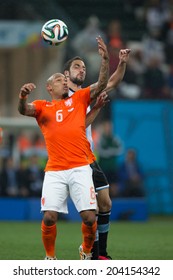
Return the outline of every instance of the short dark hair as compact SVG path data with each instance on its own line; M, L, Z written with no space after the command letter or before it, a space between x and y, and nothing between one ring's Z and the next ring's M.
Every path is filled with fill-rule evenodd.
M73 61L78 60L84 61L83 60L81 57L77 56L76 56L70 59L65 63L63 69L63 73L65 71L69 71Z

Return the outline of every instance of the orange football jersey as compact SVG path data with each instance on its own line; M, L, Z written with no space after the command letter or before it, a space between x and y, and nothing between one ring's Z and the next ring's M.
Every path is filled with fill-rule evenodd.
M89 164L95 160L95 158L90 148L90 144L87 139L86 134L86 128L85 124L86 116L86 112L87 108L90 103L90 87L78 90L74 95L66 99L60 100L52 100L52 102L44 100L37 100L31 103L35 104L36 112L36 119L39 126L43 134L45 141L48 154L48 161L46 165L45 171L54 171L71 169L72 168Z

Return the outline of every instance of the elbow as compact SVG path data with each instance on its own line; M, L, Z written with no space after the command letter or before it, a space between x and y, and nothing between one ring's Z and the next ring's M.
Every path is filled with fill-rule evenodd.
M123 78L118 78L120 79L116 79L118 80L114 83L113 88L114 89L115 88L122 82Z
M121 82L122 82L123 78L118 78L117 80L108 87L109 88L108 91L112 90L118 87Z
M97 91L99 93L103 92L106 88L107 86L108 81L105 81L107 82L102 82L104 83L100 84L100 86Z
M21 115L25 115L25 110L20 108L21 107L18 107L18 111Z

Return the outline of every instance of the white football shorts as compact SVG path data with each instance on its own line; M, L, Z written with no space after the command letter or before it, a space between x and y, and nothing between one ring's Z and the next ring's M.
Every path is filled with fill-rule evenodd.
M62 213L68 213L68 208L67 204L68 196L70 196L78 212L85 210L96 210L97 206L96 197L94 186L92 178L92 170L90 166L86 165L87 166L78 167L63 171L47 171L45 174L43 185L41 203L41 211L54 211Z

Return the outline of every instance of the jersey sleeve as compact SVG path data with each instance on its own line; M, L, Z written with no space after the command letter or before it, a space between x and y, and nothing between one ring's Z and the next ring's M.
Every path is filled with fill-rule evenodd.
M46 101L44 100L36 100L31 103L35 106L36 113L36 117L37 116L41 113L43 105L43 103L44 105Z

